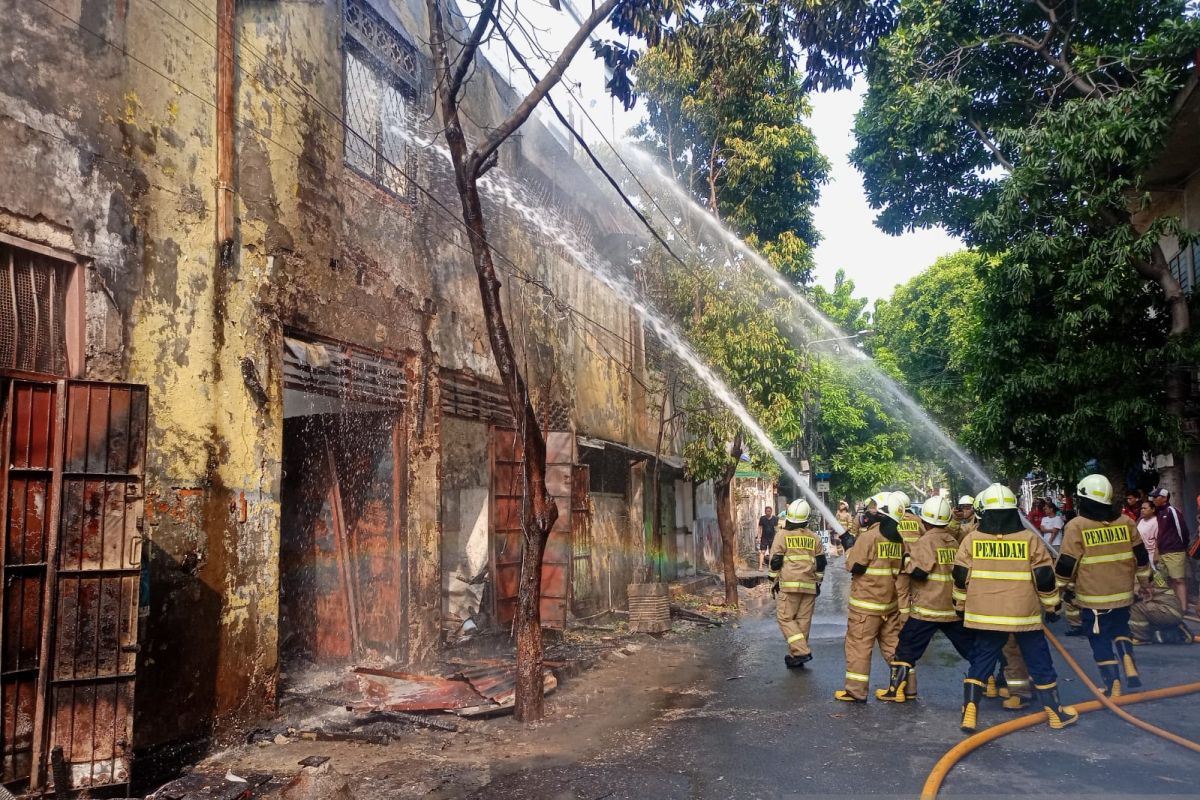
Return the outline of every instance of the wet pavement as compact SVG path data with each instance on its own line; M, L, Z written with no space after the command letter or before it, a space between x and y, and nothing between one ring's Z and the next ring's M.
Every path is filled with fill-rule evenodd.
M920 664L920 700L900 707L879 702L848 706L831 699L843 680L845 572L831 564L827 592L819 600L813 631L814 660L803 671L783 668L784 647L773 619L773 604L763 591L751 592L740 623L708 631L677 624L678 632L620 653L571 681L549 701L547 722L525 727L509 719L478 723L459 735L430 732L385 747L304 741L240 755L242 767L269 770L271 760L290 763L313 752L332 756L331 767L349 778L355 798L476 798L480 800L698 800L812 797L917 797L928 771L946 750L964 738L957 727L963 665L946 642L939 637ZM1200 796L1200 756L1141 732L1103 712L1093 712L1067 731L1055 732L1043 726L1012 734L971 754L951 772L940 797L1014 797L1028 795L1089 798ZM1147 688L1200 680L1200 646L1142 646L1138 651ZM1200 739L1199 695L1130 707L1131 713L1190 738ZM1087 689L1061 664L1060 678L1064 702L1087 700ZM984 701L982 727L1012 718L996 701ZM1091 662L1085 639L1064 639L1079 662ZM877 656L872 672L873 686L886 682L885 666Z

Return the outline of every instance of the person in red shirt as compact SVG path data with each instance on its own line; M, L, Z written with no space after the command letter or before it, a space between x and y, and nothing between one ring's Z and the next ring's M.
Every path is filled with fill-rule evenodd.
M1129 489L1126 494L1124 506L1122 508L1122 513L1131 519L1136 524L1141 516L1140 511L1142 500L1140 492L1134 489Z
M1028 515L1029 521L1035 530L1040 530L1040 524L1045 514L1043 504L1043 500L1039 499L1034 500Z

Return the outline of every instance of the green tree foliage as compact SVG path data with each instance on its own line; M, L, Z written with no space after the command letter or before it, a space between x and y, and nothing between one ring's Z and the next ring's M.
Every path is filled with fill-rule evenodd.
M903 483L902 476L909 465L911 439L904 427L880 402L878 393L870 391L875 379L868 367L849 360L814 354L811 359L816 386L812 402L815 427L813 455L819 465L831 474L831 488L835 496L863 499L885 486L896 487ZM855 284L838 269L832 290L814 285L811 294L813 305L840 328L850 335L871 326L871 315L866 310L868 299L855 296ZM858 342L849 341L835 345L842 348L858 347Z
M896 289L891 298L877 302L874 318L875 335L871 343L876 360L894 369L914 397L953 438L961 440L969 425L969 416L978 402L972 382L974 361L967 358L968 346L977 339L979 331L980 273L986 267L987 259L975 252L963 251L939 259L922 273Z
M830 167L819 151L813 133L802 121L810 110L799 81L778 64L762 36L741 36L729 25L714 20L701 48L684 45L649 50L637 67L638 84L646 100L647 119L633 131L644 148L656 154L701 205L713 211L754 246L761 246L778 269L803 283L811 272L811 248L818 238L811 214Z
M1087 459L1098 455L1115 468L1135 458L1142 448L1167 449L1175 445L1182 406L1178 365L1189 359L1190 311L1157 243L1163 234L1180 232L1178 219L1164 218L1144 229L1134 226L1133 214L1148 201L1139 178L1160 147L1170 121L1172 100L1186 79L1189 61L1200 40L1200 20L1186 14L1183 0L1133 0L1084 2L1005 0L901 0L896 28L883 38L868 67L869 91L856 125L858 144L851 158L864 173L869 198L880 211L877 224L890 232L942 224L997 260L980 274L981 329L969 347L981 403L969 416L972 443L1018 472L1040 464L1069 477Z
M647 120L634 131L644 147L658 158L698 204L714 212L728 226L764 248L782 269L803 280L811 270L811 250L818 237L810 213L829 169L803 119L810 112L798 78L788 77L771 56L765 38L731 35L727 25L712 21L716 29L706 34L708 49L701 53L684 45L650 50L638 64L637 77L647 103ZM790 316L776 290L737 254L730 253L696 216L664 195L655 200L677 220L690 245L676 248L689 263L683 266L658 249L647 252L643 277L658 307L680 321L694 347L738 395L775 442L792 442L800 437L804 415L804 387L810 379L781 322ZM715 407L704 386L692 385L688 423L693 436L684 451L690 474L698 480L718 478L730 469L729 447L739 426L728 412ZM770 459L751 444L757 465L769 470L777 469Z

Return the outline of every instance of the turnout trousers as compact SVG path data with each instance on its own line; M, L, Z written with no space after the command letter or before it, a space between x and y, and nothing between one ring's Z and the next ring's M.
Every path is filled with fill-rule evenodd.
M957 619L943 622L933 622L910 617L901 629L894 659L914 666L923 655L937 632L942 632L962 658L969 660L974 639L974 632L964 627L962 621Z
M1000 660L1006 644L1011 636L1015 638L1018 648L1036 688L1050 688L1056 685L1057 676L1043 630L1016 632L984 630L973 630L974 639L967 678L984 686Z
M848 694L859 700L866 700L872 655L877 641L885 662L889 663L893 660L899 637L900 623L899 613L895 611L885 615L867 614L852 608L848 612L845 646L846 666L845 689Z
M1182 616L1178 611L1178 605L1173 605L1155 600L1140 600L1131 607L1129 625L1131 631L1139 640L1147 641L1151 639L1155 630L1175 628L1182 622Z
M1010 692L1025 697L1031 697L1032 689L1030 682L1030 675L1015 635L1010 634L1003 648L1001 661L1006 684Z
M808 639L815 602L817 595L791 592L780 592L777 598L776 618L789 649L789 654L793 656L805 656L811 654Z
M1131 638L1130 621L1130 607L1125 607L1102 610L1081 608L1081 621L1092 649L1094 659L1098 664L1115 663L1116 659L1113 643L1115 638Z

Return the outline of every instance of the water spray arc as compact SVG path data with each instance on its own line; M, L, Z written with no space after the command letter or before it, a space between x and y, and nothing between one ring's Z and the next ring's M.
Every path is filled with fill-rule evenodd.
M717 399L731 411L747 431L796 484L809 502L839 535L845 531L832 511L808 485L798 470L779 449L729 387L686 342L676 327L660 316L643 298L631 281L591 248L583 244L567 226L556 223L557 214L532 198L523 186L506 175L503 169L495 168L479 181L480 188L505 209L518 215L523 221L563 249L572 261L604 284L633 309L661 340L679 356Z
M627 146L622 148L629 158L638 162L721 242L741 254L771 283L829 338L815 342L805 340L794 342L804 347L852 338L822 313L760 254L722 224L710 211L699 204L670 176L665 173L654 158L638 147ZM981 488L992 482L980 465L947 435L905 390L883 372L868 355L854 346L837 351L827 346L821 349L831 357L839 357L867 370L877 389L876 397L897 410L941 450L961 466ZM802 336L804 331L791 320L785 320L794 335Z

